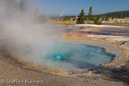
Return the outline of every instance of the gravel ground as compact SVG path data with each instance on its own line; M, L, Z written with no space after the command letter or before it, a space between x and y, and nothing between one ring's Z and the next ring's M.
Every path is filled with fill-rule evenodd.
M128 65L129 61L128 59L126 66L121 67L123 68L118 68L112 71L112 73L108 74L98 74L91 76L66 76L57 74L42 70L36 69L27 68L22 66L22 63L20 63L13 60L15 59L10 59L11 57L4 52L0 52L0 86L129 86L129 63ZM19 85L18 83L19 81Z
M107 74L96 74L92 76L66 76L54 73L53 73L39 69L33 69L25 67L23 67L23 64L14 60L13 58L4 51L0 50L0 86L129 86L129 60L126 61L124 65L124 66L121 67L113 70L111 72L113 73ZM108 51L109 53L109 50L113 50L111 52L117 53L114 51L114 47L107 47L110 48ZM100 45L99 43L97 44L101 46L101 47L105 47L109 45L106 44L106 46L103 46L103 44ZM122 51L118 51L117 55L119 53Z
M99 75L89 76L85 76L81 77L75 76L77 77L69 76L64 76L57 74L50 73L45 71L35 70L27 69L23 68L19 65L20 66L16 65L18 63L11 63L11 60L8 59L4 57L0 57L0 86L19 86L17 85L24 86L129 86L129 84L121 80L121 81L116 80L112 75L112 74L103 75L97 74ZM28 82L24 82L29 79L31 81L42 81L43 79L43 83L35 84L34 83L32 84ZM16 81L17 80L22 82L24 83L18 84ZM118 76L121 77L123 76ZM12 82L9 82L10 81Z

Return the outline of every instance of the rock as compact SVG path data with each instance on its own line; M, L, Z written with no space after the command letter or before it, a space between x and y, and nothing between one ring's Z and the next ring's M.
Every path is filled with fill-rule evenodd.
M128 46L129 48L129 41L127 41L126 43L125 41L125 46Z

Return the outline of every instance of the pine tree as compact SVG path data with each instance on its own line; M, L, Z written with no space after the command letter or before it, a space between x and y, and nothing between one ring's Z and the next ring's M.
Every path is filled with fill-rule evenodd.
M83 8L81 12L82 13L80 13L76 22L78 24L84 24L85 18L84 17L84 13L85 15Z
M92 7L89 8L88 18L88 22L89 24L89 20L93 20L92 11Z

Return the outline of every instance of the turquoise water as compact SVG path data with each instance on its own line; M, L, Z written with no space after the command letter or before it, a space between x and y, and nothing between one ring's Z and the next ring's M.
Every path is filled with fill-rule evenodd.
M46 56L45 58L46 62L48 61L52 61L50 62L51 66L49 67L60 69L65 71L77 69L81 69L92 70L97 69L101 67L100 65L103 64L111 62L115 57L115 55L107 53L104 48L96 47L98 46L93 46L82 44L77 44L63 43L57 42L55 46L54 45L54 50L52 52L45 55Z

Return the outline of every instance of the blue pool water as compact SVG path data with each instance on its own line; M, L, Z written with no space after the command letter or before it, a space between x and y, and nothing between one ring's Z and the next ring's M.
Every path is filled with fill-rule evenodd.
M52 52L46 54L45 57L46 62L45 60L46 64L48 60L48 63L50 63L49 67L55 68L58 69L65 71L69 72L68 71L70 70L73 71L77 69L78 70L92 70L97 69L101 67L100 65L103 64L111 62L115 57L115 55L107 53L104 48L96 47L98 46L93 46L82 44L77 44L63 43L57 42L55 45L53 50L52 51Z

